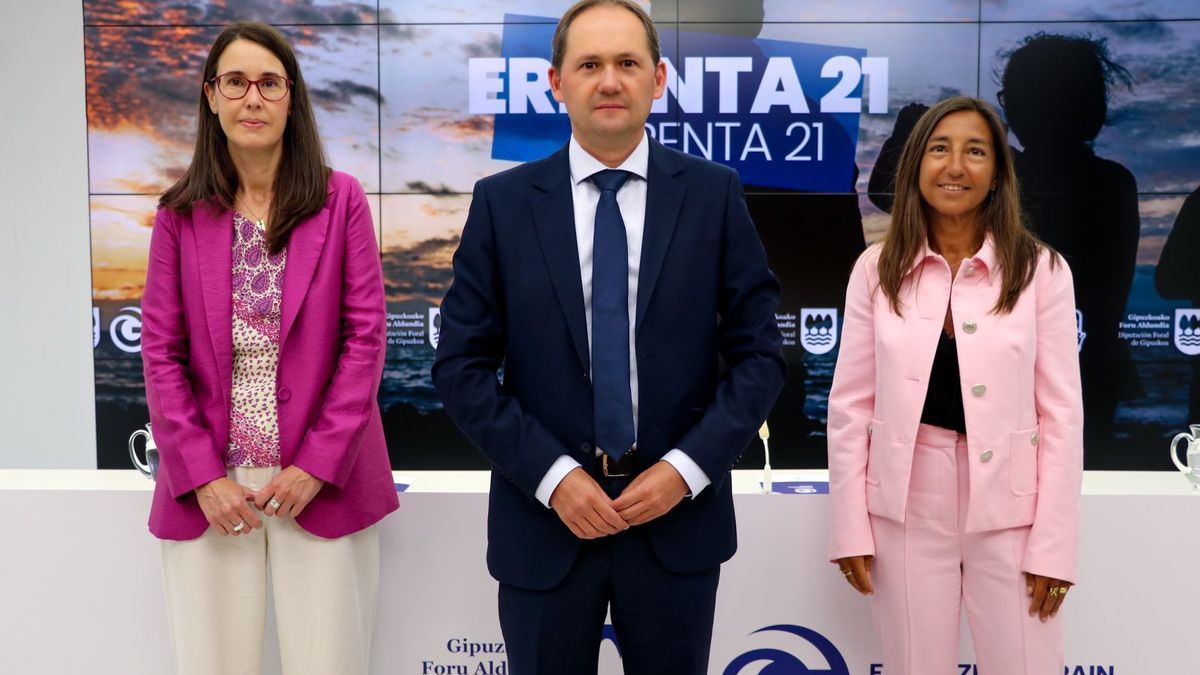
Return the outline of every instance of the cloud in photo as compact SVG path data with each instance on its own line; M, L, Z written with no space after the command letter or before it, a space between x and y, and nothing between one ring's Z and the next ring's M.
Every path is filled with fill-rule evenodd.
M385 282L385 294L388 303L419 303L427 305L439 305L453 277L452 257L459 244L459 237L453 237L423 240L405 248L390 248L383 253L383 266Z
M981 79L986 85L981 95L995 105L1004 55L1019 45L1022 39L1039 32L1106 39L1111 59L1128 70L1133 81L1131 89L1117 84L1110 91L1109 122L1101 131L1094 144L1097 155L1121 163L1135 175L1140 193L1170 193L1189 192L1200 184L1200 149L1192 140L1196 132L1195 111L1200 105L1200 92L1195 85L1195 74L1200 71L1200 22L1175 22L1162 30L1112 31L1112 23L1012 24L992 24L983 26L982 40Z
M157 199L152 196L95 196L90 199L90 222L92 246L92 269L93 299L100 300L136 299L141 297L144 287L151 230L157 208Z
M1056 0L1049 2L1042 0L982 0L981 7L983 21L1081 21L1094 20L1100 17L1112 20L1165 19L1179 19L1200 18L1200 14L1193 3L1176 0Z
M240 20L254 20L274 24L357 24L377 22L376 3L347 2L340 0L236 0L229 2L206 0L168 0L164 3L146 0L84 0L84 24L125 25L224 25Z
M207 106L201 106L203 63L220 29L215 27L109 27L85 29L86 94L89 135L89 178L92 193L161 192L178 178L191 159L198 114L207 114ZM378 41L374 26L291 26L282 29L295 48L305 74L321 134L333 166L362 178L369 192L378 191L379 149Z

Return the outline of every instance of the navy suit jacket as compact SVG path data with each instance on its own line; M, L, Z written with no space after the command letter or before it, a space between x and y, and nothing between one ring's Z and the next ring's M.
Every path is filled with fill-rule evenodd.
M432 379L449 417L493 463L488 524L488 567L500 582L533 590L551 589L567 575L581 544L556 515L533 497L539 483L560 454L569 454L589 470L595 467L593 392L567 147L548 157L478 181L454 263L454 278L441 307L442 326ZM635 335L639 387L637 465L641 471L674 447L685 451L712 481L707 489L642 527L660 563L682 574L710 569L731 558L737 546L729 472L767 416L784 380L785 368L775 316L780 290L747 210L736 171L649 142L646 216L636 304Z

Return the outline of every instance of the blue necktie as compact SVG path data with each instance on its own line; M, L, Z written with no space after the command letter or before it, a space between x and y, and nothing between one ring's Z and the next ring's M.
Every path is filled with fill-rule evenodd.
M589 178L601 191L595 218L592 285L592 354L591 358L596 444L614 459L619 459L635 442L630 379L630 365L628 299L628 255L626 234L616 197L617 192L629 177L629 172L618 170L602 170Z

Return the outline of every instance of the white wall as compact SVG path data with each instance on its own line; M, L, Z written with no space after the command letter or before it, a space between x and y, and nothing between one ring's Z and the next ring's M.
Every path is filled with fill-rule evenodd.
M0 468L96 468L95 419L91 338L91 289L82 8L81 0L0 0L0 211Z

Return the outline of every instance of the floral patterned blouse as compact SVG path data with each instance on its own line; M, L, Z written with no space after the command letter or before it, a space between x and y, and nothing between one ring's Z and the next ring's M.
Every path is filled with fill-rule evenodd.
M279 432L276 395L276 377L279 349L282 288L286 259L286 247L276 254L269 254L265 232L236 210L233 217L234 239L232 256L233 358L230 440L225 459L226 466L259 467L280 465Z

